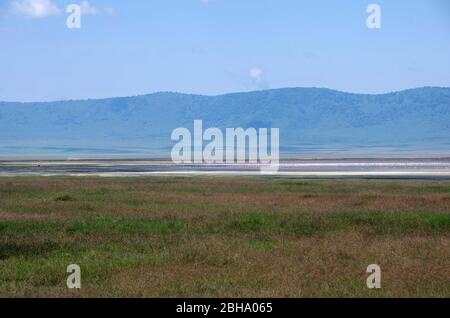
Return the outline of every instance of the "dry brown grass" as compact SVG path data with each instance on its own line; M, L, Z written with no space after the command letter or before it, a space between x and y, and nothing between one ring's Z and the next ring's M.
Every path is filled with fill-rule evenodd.
M0 178L0 296L67 297L79 296L190 297L382 297L450 297L450 181L312 180L209 177L101 178L31 178ZM81 266L83 288L79 291L69 291L65 286L66 266L74 262ZM367 265L377 263L382 268L382 290L370 290L365 286Z

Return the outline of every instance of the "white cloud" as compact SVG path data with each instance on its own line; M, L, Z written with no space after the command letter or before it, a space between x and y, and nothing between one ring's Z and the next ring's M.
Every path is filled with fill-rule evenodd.
M263 72L260 68L256 67L255 67L251 69L250 69L249 73L250 77L251 77L256 80L259 80L261 77Z
M46 17L48 16L57 15L60 13L60 9L50 0L13 0L11 6L14 13L28 16L36 18Z
M81 13L87 15L96 15L98 12L97 8L93 7L88 1L82 1L80 4L81 9Z
M253 83L257 88L262 89L266 89L270 88L270 83L266 80L262 78L263 72L263 70L262 69L258 67L255 67L251 69L250 68L249 75L252 79Z

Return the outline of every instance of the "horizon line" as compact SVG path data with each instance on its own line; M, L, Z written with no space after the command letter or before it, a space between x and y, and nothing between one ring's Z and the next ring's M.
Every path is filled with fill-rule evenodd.
M0 101L0 103L17 103L21 104L42 103L74 102L79 102L96 100L96 101L112 99L130 98L141 97L160 94L174 94L190 96L208 97L212 98L240 94L249 94L282 90L303 89L311 89L329 91L353 95L361 95L378 96L392 94L421 89L450 89L450 87L444 86L422 86L397 90L389 91L381 93L364 93L352 92L335 89L324 87L313 87L315 86L308 87L294 86L292 87L286 87L263 89L258 90L258 89L246 91L241 91L216 94L202 94L173 91L158 91L147 93L132 95L91 98L69 99L61 99L41 101Z

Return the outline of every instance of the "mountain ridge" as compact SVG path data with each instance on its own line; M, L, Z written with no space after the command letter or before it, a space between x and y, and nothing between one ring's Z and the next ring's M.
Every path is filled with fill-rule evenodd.
M224 93L212 95L195 93L190 93L174 91L157 91L149 93L124 96L117 96L96 98L74 99L65 99L45 101L4 101L0 100L0 103L36 104L43 103L53 103L73 101L77 102L97 100L102 100L126 98L143 97L154 95L182 95L186 96L209 97L221 97L231 95L249 94L253 93L288 90L315 90L330 91L338 93L353 95L379 96L418 90L433 89L437 89L450 90L450 87L440 86L424 86L404 89L380 93L366 93L352 92L330 88L324 87L307 87L296 86L292 87L275 88L267 89L262 89L246 91Z
M372 156L384 153L403 154L450 154L450 88L440 87L422 87L381 94L369 94L349 93L323 88L286 88L234 93L212 96L166 92L162 92L143 95L97 99L44 102L0 102L0 156L23 155L92 155L99 156L109 154L168 155L173 144L169 137L174 128L182 127L192 129L194 119L202 119L205 127L230 128L280 128L280 145L282 153L300 155L319 155L362 154Z

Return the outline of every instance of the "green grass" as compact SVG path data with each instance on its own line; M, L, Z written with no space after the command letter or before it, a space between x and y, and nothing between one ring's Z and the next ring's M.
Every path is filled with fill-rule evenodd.
M101 217L90 218L77 222L66 227L66 232L71 233L87 234L96 233L100 234L123 235L166 234L176 233L182 231L187 225L176 221L169 221L136 217Z
M448 276L450 253L450 183L446 181L313 180L246 178L68 178L35 178L0 178L0 296L13 297L27 296L40 297L166 296L193 297L334 297L450 297L450 283ZM383 288L377 292L365 287L366 267L374 262L382 266ZM65 286L67 265L77 263L82 267L82 290L70 291Z

